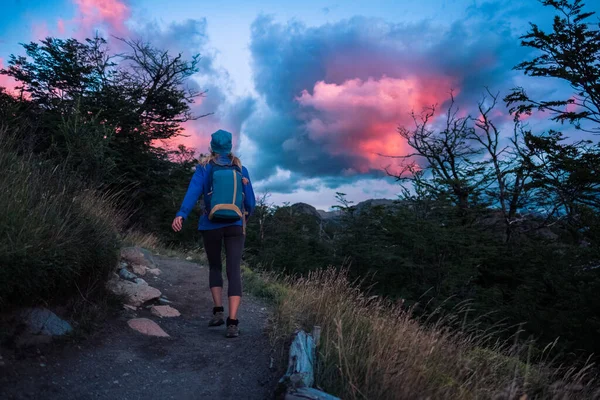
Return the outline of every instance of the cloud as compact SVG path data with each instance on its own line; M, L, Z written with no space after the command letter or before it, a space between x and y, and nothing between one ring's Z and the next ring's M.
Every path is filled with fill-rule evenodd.
M207 18L190 19L168 24L159 24L156 20L146 21L139 19L128 24L131 12L125 0L73 0L78 7L78 14L72 22L78 27L77 32L85 35L93 29L104 28L106 34L147 41L156 48L169 51L172 55L181 54L187 61L197 54L201 56L197 66L199 71L186 82L187 87L198 92L205 92L204 96L196 98L191 107L192 114L198 116L211 114L203 118L186 122L183 126L185 135L163 143L167 146L182 144L202 152L207 150L210 139L210 134L219 129L225 129L233 132L235 143L239 146L241 129L244 122L253 111L255 100L245 95L241 97L233 95L232 81L227 71L214 63L219 52L211 46L207 30ZM121 43L112 41L111 47L128 51Z
M57 30L60 35L63 35L65 32L65 24L63 20L59 18L57 21Z
M54 22L49 24L48 21L36 21L32 22L31 31L31 40L42 40L49 36L58 37L72 37L80 40L84 40L98 34L119 47L119 42L114 40L113 36L120 37L130 37L132 32L127 25L131 17L131 11L127 0L70 0L74 8L74 16L69 19L57 18Z
M256 100L247 96L235 96L233 92L233 84L227 71L216 65L215 60L218 54L217 50L211 47L209 37L207 33L207 19L201 18L187 20L162 26L155 21L151 21L144 24L138 24L138 28L131 32L131 36L150 42L153 46L162 50L167 50L172 54L182 54L183 58L189 60L195 55L201 56L198 66L199 71L186 82L187 87L198 92L206 92L202 97L197 97L190 106L193 115L198 116L211 114L206 117L184 123L184 135L163 143L167 146L182 144L196 149L200 152L206 152L210 141L210 135L218 129L226 129L234 134L234 144L239 150L240 134L243 125L254 110Z
M197 116L211 114L210 116L196 120L189 121L183 125L185 131L183 136L159 143L167 147L174 147L180 144L195 148L203 152L207 150L211 133L219 129L226 129L232 132L239 148L239 136L242 126L254 109L255 100L247 96L238 97L233 94L233 83L227 71L214 64L219 51L211 47L207 31L207 22L205 18L192 19L166 24L162 24L155 20L146 20L137 17L134 22L128 0L71 0L75 10L75 16L69 20L57 19L55 28L49 29L48 24L44 22L36 24L34 37L39 40L47 36L66 37L74 37L80 40L93 36L97 32L108 41L112 52L126 52L130 50L126 44L114 38L135 39L150 43L155 48L169 51L171 55L182 54L183 58L189 60L195 55L201 56L197 66L200 71L186 81L187 88L199 92L206 92L204 96L196 98L191 107L192 114Z
M12 93L16 95L15 90L17 83L12 77L5 75L0 74L0 87L2 87L6 89L8 93ZM6 67L6 66L2 57L0 57L0 70Z
M77 7L77 12L70 24L75 26L75 37L82 39L88 37L93 34L95 30L100 29L104 30L112 35L121 36L127 36L129 32L126 22L131 17L131 12L129 7L124 0L72 0Z
M83 39L99 31L103 36L113 35L147 40L155 46L189 58L194 54L201 54L200 72L187 82L190 87L208 92L191 106L196 115L214 113L208 117L185 123L185 132L188 136L168 144L182 143L205 152L213 130L226 129L234 133L236 149L250 167L254 182L262 190L307 196L316 190L334 193L337 188L353 188L358 181L365 187L385 176L383 167L394 167L391 159L378 157L377 153L406 154L409 150L396 132L398 125L412 125L411 113L436 103L442 114L448 105L449 93L452 88L463 115L472 113L486 86L503 96L510 87L525 86L533 96L547 98L563 98L565 87L526 77L511 68L527 57L530 50L520 47L518 36L528 30L527 21L520 16L542 15L542 19L550 21L547 7L501 2L486 2L466 9L462 20L449 24L436 24L430 20L396 23L377 18L356 17L318 26L309 26L297 20L279 24L270 16L259 15L252 24L249 47L256 97L237 96L229 73L218 65L219 51L212 47L207 31L208 20L200 18L168 24L133 17L130 0L71 0L75 8L74 18L38 25L36 32ZM112 50L120 50L118 42L110 41ZM362 193L358 187L352 192Z
M356 179L350 182L341 182L334 188L324 185L320 179L314 178L313 179L301 181L299 187L292 191L287 190L279 191L272 191L269 201L277 204L281 204L285 202L293 203L302 202L310 204L314 206L318 209L327 210L333 205L337 203L336 196L337 192L345 193L347 199L356 203L366 200L376 198L390 198L395 199L400 193L399 186L391 181L383 181L380 179ZM259 187L254 189L260 195L265 192Z
M396 132L397 125L409 125L412 121L407 110L420 110L427 106L443 103L450 97L449 91L442 89L454 86L451 79L443 77L433 77L429 79L421 79L414 77L403 79L395 79L384 76L378 80L371 78L364 81L359 78L348 80L339 85L320 81L315 84L312 95L306 90L296 99L306 114L302 116L309 139L323 148L329 154L335 156L341 154L360 155L355 164L345 169L341 174L352 175L369 173L372 169L382 170L389 164L389 159L380 157L380 154L408 154L410 150L405 142Z
M428 21L395 24L381 19L358 17L310 28L297 20L282 24L267 16L259 16L252 25L250 46L255 87L262 99L257 104L258 111L249 118L244 132L261 151L254 160L255 174L260 179L268 179L278 168L293 171L288 181L292 189L300 179L333 178L334 184L342 185L360 179L383 176L382 169L390 165L391 159L378 157L376 153L407 154L409 150L396 132L398 125L412 125L411 111L420 112L424 107L437 104L442 113L447 108L451 89L464 114L473 112L487 85L493 90L506 90L512 86L513 78L519 74L511 69L527 53L519 45L518 38L508 25L499 20L474 15L448 26L436 25Z

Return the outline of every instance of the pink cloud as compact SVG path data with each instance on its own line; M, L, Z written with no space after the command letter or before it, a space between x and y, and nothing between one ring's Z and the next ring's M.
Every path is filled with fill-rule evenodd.
M2 87L6 88L9 93L11 93L15 94L15 90L17 85L17 82L11 77L4 75L0 75L0 87ZM6 68L5 67L4 62L2 58L0 56L0 69Z
M42 23L37 23L33 24L32 29L32 36L37 40L45 39L46 37L51 36L51 31L50 31L46 22L40 22Z
M65 24L63 20L59 18L57 22L57 29L59 33L59 34L63 35L65 32Z
M183 136L179 136L166 140L156 141L155 145L166 148L176 148L180 145L184 145L186 147L195 149L197 154L203 153L207 153L210 141L210 133L204 129L199 129L197 121L188 121L182 125L183 129L182 134Z
M131 13L129 7L121 0L73 0L78 8L78 13L71 23L77 26L77 38L89 37L95 29L102 28L106 28L114 35L127 35L129 31L125 24Z
M572 96L568 99L573 102L568 104L565 107L565 112L576 112L581 111L581 107L576 104L577 98L574 96Z
M321 81L316 83L311 94L306 90L297 98L309 137L333 155L346 155L359 156L359 162L351 168L361 173L389 166L391 160L377 154L404 155L410 152L409 147L397 132L398 125L413 126L410 111L420 112L424 107L442 104L450 98L449 89L453 87L453 80L448 77L439 76L427 77L393 78L385 76L379 79L350 79L341 84L328 83Z
M82 40L93 36L99 30L108 41L111 35L126 37L130 36L130 32L126 25L126 21L130 18L131 14L129 7L124 0L71 0L76 7L75 16L69 20L57 19L55 25L53 22L49 27L47 22L34 22L32 26L31 36L32 40L39 40L44 39L49 36L62 37L67 36Z

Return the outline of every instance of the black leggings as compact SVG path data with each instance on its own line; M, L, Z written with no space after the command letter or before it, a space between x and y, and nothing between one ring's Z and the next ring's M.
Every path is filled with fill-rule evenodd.
M223 240L225 244L226 258L226 269L228 281L228 296L242 296L241 272L240 267L245 238L242 227L240 226L230 226L222 228L202 231L203 241L209 264L210 269L209 276L209 282L210 288L217 287L223 287L221 252Z

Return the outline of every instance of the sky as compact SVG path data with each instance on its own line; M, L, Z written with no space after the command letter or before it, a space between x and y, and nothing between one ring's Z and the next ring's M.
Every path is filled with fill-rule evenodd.
M184 56L201 55L200 70L189 83L207 92L204 97L191 106L194 113L213 115L185 124L186 136L176 140L205 153L212 132L222 128L234 133L234 149L250 172L257 193L269 193L274 204L305 202L325 210L335 203L335 192L344 192L354 203L371 198L396 198L399 186L383 170L398 170L397 161L379 154L404 155L411 151L396 131L399 126L413 126L410 113L435 104L443 112L453 94L464 115L473 113L487 88L503 97L512 87L523 86L531 95L565 99L570 93L568 86L560 81L526 77L511 68L535 54L520 45L519 37L528 31L530 21L546 29L550 28L554 11L534 0L512 1L422 0L416 3L396 0L295 1L103 0L3 0L3 11L0 15L0 65L5 65L10 54L23 54L19 43L39 40L47 36L85 38L98 32L109 39L109 46L119 47L113 37L139 38ZM509 132L509 118L500 104L496 119ZM547 117L534 122L541 129L552 127ZM586 10L600 12L600 6L589 1ZM0 86L12 86L8 78L0 75Z

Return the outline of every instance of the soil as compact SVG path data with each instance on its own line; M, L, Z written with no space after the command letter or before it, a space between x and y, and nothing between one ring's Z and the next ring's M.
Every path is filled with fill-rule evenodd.
M208 328L207 324L212 312L212 302L208 288L208 268L191 262L159 256L153 256L162 273L159 277L144 276L150 285L156 287L172 302L171 306L180 311L181 317L161 319L151 314L149 309L122 310L106 322L99 331L79 342L67 341L30 347L24 350L0 349L0 399L209 399L272 399L277 378L272 370L271 348L265 330L270 311L267 305L249 295L244 296L239 314L241 336L233 339L225 338L225 326ZM165 338L144 336L128 327L127 319L143 316L157 322L171 337Z

